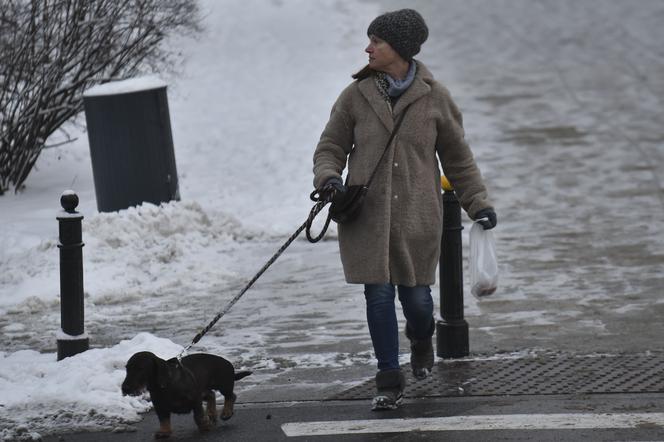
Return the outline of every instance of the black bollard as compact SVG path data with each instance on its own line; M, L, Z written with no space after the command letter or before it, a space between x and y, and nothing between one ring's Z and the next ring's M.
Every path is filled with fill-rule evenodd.
M440 307L441 319L436 323L437 337L437 356L444 358L455 358L467 356L469 352L469 333L468 324L464 318L462 243L461 233L462 229L460 204L449 182L443 177L443 229L439 270L440 274Z
M75 210L79 202L78 196L72 191L65 191L62 195L60 200L63 211L56 217L59 222L60 276L61 317L61 331L57 337L57 357L58 361L82 352L89 348L89 339L84 330L84 295L83 288L82 235L81 221L84 217Z

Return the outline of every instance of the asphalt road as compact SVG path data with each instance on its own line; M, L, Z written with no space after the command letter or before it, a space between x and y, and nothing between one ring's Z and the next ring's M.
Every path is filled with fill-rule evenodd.
M379 413L370 411L367 401L345 401L341 402L311 401L268 403L238 404L234 418L220 424L208 433L199 433L190 415L173 418L173 440L184 441L300 441L304 440L331 441L403 441L426 440L465 441L469 442L506 440L515 441L664 441L664 402L661 395L607 395L468 397L409 400L399 410ZM157 417L151 412L136 428L136 432L108 433L87 433L46 437L44 442L77 442L90 441L103 442L124 441L129 442L150 440L158 425ZM629 428L605 428L620 425L621 420L634 416L633 426ZM472 426L486 425L494 420L495 429L472 430ZM321 431L321 427L335 433L326 435L305 432ZM418 430L403 432L413 421L418 425ZM659 419L659 425L651 423L644 415ZM522 414L534 415L533 419L524 419ZM575 424L590 428L573 428ZM445 429L432 430L436 425ZM546 429L547 425L560 428ZM560 425L554 421L564 419ZM318 424L305 426L313 422ZM293 434L290 438L286 432Z

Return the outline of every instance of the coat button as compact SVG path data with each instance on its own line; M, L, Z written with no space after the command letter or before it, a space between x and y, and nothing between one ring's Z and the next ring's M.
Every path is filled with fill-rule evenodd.
M398 199L398 195L394 195L394 199Z
M394 164L394 167L398 167L398 163L396 161Z

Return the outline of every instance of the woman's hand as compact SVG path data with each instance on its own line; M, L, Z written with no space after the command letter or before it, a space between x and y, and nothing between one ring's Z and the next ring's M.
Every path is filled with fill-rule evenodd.
M320 195L322 199L329 201L333 201L336 197L344 194L347 190L341 179L337 177L332 177L325 182L320 191Z
M497 216L493 208L486 208L479 211L475 214L475 221L479 222L483 226L484 230L489 230L493 228L497 225Z

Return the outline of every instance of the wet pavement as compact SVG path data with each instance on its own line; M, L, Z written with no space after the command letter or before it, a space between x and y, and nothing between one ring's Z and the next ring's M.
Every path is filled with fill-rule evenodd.
M664 417L661 395L638 395L610 394L606 395L493 396L481 397L407 399L400 409L381 413L371 412L365 401L296 402L237 404L232 420L219 423L208 433L198 433L191 416L178 415L172 420L173 436L171 440L186 441L304 441L308 440L337 441L411 441L415 440L476 441L480 440L541 441L664 441L662 426L651 423ZM156 416L152 412L131 432L83 433L43 438L45 442L122 441L148 441L159 426ZM606 428L597 427L594 422L609 418L615 422ZM634 419L631 428L620 428L616 422L625 419ZM405 426L414 424L416 429L405 431ZM527 420L526 416L533 416L534 420ZM558 419L562 425L556 428Z
M500 294L470 307L474 349L507 349L517 340L519 346L569 349L583 352L661 349L664 330L662 290L664 286L664 193L660 177L664 171L664 53L656 42L664 40L664 31L654 23L664 16L662 3L582 2L472 1L447 3L443 8L428 2L416 2L426 16L437 15L425 55L440 54L433 67L460 103L469 139L495 200L500 222L496 232L502 274Z

